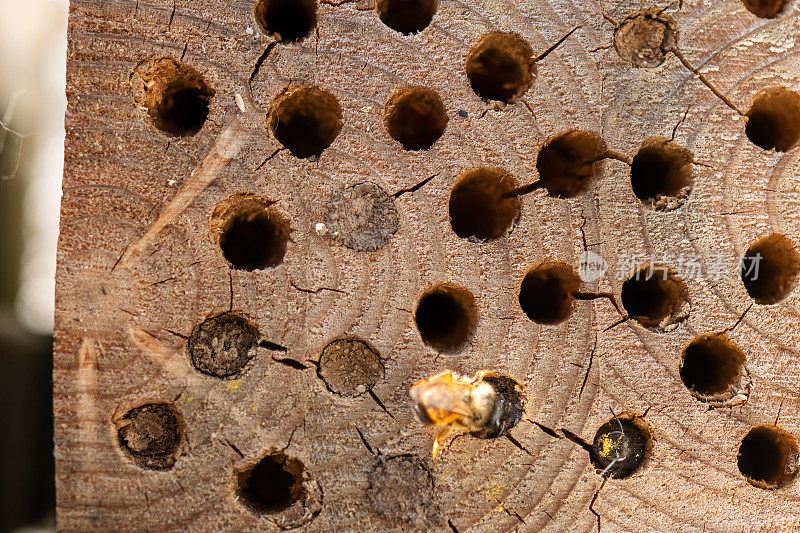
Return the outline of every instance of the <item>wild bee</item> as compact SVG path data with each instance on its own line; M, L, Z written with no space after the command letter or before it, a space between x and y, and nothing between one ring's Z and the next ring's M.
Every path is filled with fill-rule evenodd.
M525 402L521 385L513 379L488 371L481 371L471 378L449 370L445 370L432 377L418 381L409 390L415 414L420 421L427 425L444 426L437 435L433 444L432 455L435 459L444 440L454 431L467 432L478 438L493 438L504 435L520 421L523 415Z

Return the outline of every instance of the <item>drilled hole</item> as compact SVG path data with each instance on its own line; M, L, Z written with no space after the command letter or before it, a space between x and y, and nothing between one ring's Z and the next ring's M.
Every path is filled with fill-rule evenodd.
M489 167L481 167L464 172L453 188L449 200L449 211L451 227L460 238L482 241L497 239L511 230L520 218L520 199L508 195L516 188L516 182L510 174L501 168Z
M737 459L739 471L743 474L749 483L760 488L773 489L786 485L794 478L798 470L798 447L794 437L778 427L769 425L760 425L752 428L742 440L739 449Z
M491 414L483 427L470 433L473 436L484 439L495 438L505 435L518 424L524 414L525 401L521 385L512 378L491 373L486 373L480 381L490 384L496 395Z
M237 495L242 503L251 510L258 513L273 514L286 510L295 503L305 498L305 491L303 485L303 475L305 468L303 463L282 453L276 453L264 456L260 461L250 468L236 473L237 481Z
M646 205L654 209L666 211L678 208L685 202L690 192L693 180L692 155L690 151L664 138L652 138L646 140L632 160L631 169L631 186L636 197Z
M680 377L684 384L692 393L695 397L703 401L723 401L731 399L742 389L743 381L747 378L744 366L746 358L741 349L724 335L715 333L696 337L683 351L680 363Z
M342 112L338 101L335 96L326 90L315 86L291 86L274 98L270 106L269 123L275 138L297 158L319 157L334 141L342 129Z
M238 375L255 355L258 338L258 331L256 327L242 317L228 312L208 318L194 327L189 338L187 348L192 364L197 371L215 377L226 378Z
M798 273L800 273L800 255L792 243L786 236L779 234L773 234L758 240L749 247L741 262L741 274L744 285L748 293L758 304L769 305L778 303L787 297L796 286Z
M688 317L690 308L688 297L688 286L671 269L657 265L649 265L640 269L623 283L621 294L622 305L630 317L646 327L667 330L673 329L677 324Z
M252 271L275 267L283 262L291 230L289 223L275 208L269 206L273 203L249 194L238 194L222 203L215 209L211 223L212 231L218 235L218 242L224 257L234 269Z
M562 198L569 198L575 196L589 187L596 176L599 163L606 154L607 150L605 142L596 134L579 130L573 130L558 135L544 144L537 157L537 168L540 179L539 184L547 190L550 196Z
M392 29L407 35L416 33L421 31L430 24L437 10L438 0L377 0L375 8L382 22Z
M318 367L318 375L324 382L330 391L342 396L351 397L357 397L372 389L384 373L384 366L377 351L360 339L338 339L325 346L320 357Z
M391 137L402 144L405 150L428 150L441 137L445 130L449 120L444 103L436 92L424 87L406 87L395 91L387 102L384 112L384 122Z
M609 420L599 428L594 437L590 459L594 467L599 471L603 472L608 468L606 475L619 479L625 478L640 470L651 450L651 439L649 430L642 419L631 414L622 414Z
M667 55L677 44L677 33L673 19L662 13L660 8L651 8L631 14L625 18L616 29L614 33L613 44L620 57L637 67L648 68L657 67L663 63Z
M788 151L794 147L800 139L800 95L795 92L784 87L773 87L760 92L755 98L748 111L745 132L749 140L757 146L766 150L774 149L780 152Z
M543 261L527 272L522 282L518 296L520 305L523 311L531 320L540 324L551 325L560 323L568 319L572 312L574 299L574 293L578 291L581 281L576 272L568 264L552 261Z
M789 0L741 0L747 10L759 18L775 18L782 13L789 2Z
M405 530L404 526L409 526L415 531L426 531L439 530L446 526L447 520L439 508L437 494L434 484L434 476L424 462L418 457L411 455L398 455L386 457L379 454L376 463L368 474L368 482L367 495L371 508L394 528Z
M183 137L193 136L201 130L209 114L210 102L215 93L205 81L199 72L187 65L170 58L162 58L143 63L138 67L136 72L142 83L142 91L136 93L136 103L146 109L154 125L160 130L172 136Z
M257 23L266 34L273 36L276 40L286 42L298 41L308 36L317 25L317 0L260 0L256 3L254 14Z
M150 403L131 409L118 423L118 437L120 445L132 461L140 467L155 470L168 470L175 464L182 437L182 425L176 413L170 405L162 403Z
M435 286L426 291L419 299L415 315L416 324L423 342L439 351L449 351L456 350L464 344L473 332L477 318L474 297L467 289L450 283L443 283Z
M472 49L467 57L466 72L474 92L483 99L511 102L526 92L532 84L536 72L531 46L517 34L496 31L484 35Z

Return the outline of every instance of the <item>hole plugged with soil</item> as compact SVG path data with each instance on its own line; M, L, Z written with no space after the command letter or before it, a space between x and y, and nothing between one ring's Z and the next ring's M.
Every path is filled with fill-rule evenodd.
M741 275L743 283L749 295L757 303L763 305L770 305L778 303L786 298L796 286L798 273L800 273L800 255L787 237L781 234L772 234L756 241L747 250L741 262Z
M477 320L477 314L474 297L467 289L451 283L442 283L432 287L423 293L418 302L415 314L415 321L421 337L424 343L440 351L454 351L463 346L474 330Z
M135 464L142 468L157 470L168 470L175 464L182 439L182 424L177 414L170 405L163 403L150 403L132 409L117 423L119 444Z
M524 94L532 85L536 71L535 63L530 45L519 35L515 33L495 31L484 35L472 48L467 58L466 72L472 88L477 95L485 100L494 100L509 103Z
M293 42L301 40L308 36L315 29L317 22L317 0L258 0L255 6L254 13L256 22L265 33L274 37L277 41L286 42Z
M302 85L289 87L273 99L268 112L269 124L275 138L297 158L319 157L334 141L343 127L342 111L338 101L334 95L325 89L315 86Z
M510 194L516 187L515 179L506 171L495 167L480 167L463 173L451 191L449 201L449 211L451 227L460 238L481 241L494 240L508 233L519 220L521 209L518 197L511 197Z
M382 22L390 28L407 35L420 32L430 24L437 10L439 0L377 0L375 7L377 13Z
M555 325L568 319L573 309L574 295L579 289L581 281L575 270L565 263L553 261L543 261L529 270L523 279L518 297L521 308L528 318L537 323L547 325Z
M349 248L359 251L374 251L383 247L397 231L399 226L399 216L394 198L378 185L368 182L363 182L334 191L328 201L324 219L325 233L337 240Z
M187 349L192 364L197 371L212 376L220 378L226 378L238 375L255 355L259 336L257 328L244 318L230 313L224 313L208 318L194 327L188 340Z
M142 83L143 91L137 93L135 100L138 105L146 108L153 123L159 130L176 137L189 137L199 132L205 123L208 116L210 103L215 93L197 70L171 58L160 58L141 64L137 69L137 73Z
M766 150L774 149L779 152L785 152L795 147L800 139L800 94L784 87L773 87L764 90L757 94L746 114L747 118L745 129L746 136L755 145Z
M550 197L569 198L575 196L589 187L596 176L599 163L607 153L607 148L604 140L594 133L578 130L572 130L560 134L547 141L540 150L537 159L537 168L540 180L536 183L547 190Z
M632 189L636 197L646 205L656 210L666 211L676 209L684 204L691 190L693 181L692 154L689 150L674 143L664 138L651 138L644 141L639 150L632 160L630 175Z
M319 359L318 368L318 375L323 381L331 392L346 397L357 397L372 389L384 374L384 365L377 351L360 339L337 339L325 346Z
M283 263L291 230L289 223L278 211L270 207L273 203L249 194L238 194L220 204L212 215L212 231L218 234L218 243L224 257L230 264L233 269L249 271L260 270L275 267Z
M447 521L438 504L438 498L434 483L434 476L426 465L419 457L411 455L396 455L387 457L379 456L376 463L368 475L367 496L372 509L396 529L400 525L408 525L414 530L424 531L437 530L446 527Z
M748 378L745 367L746 359L744 352L723 334L714 333L699 336L683 349L679 366L680 377L684 384L697 399L708 402L727 401L731 399L742 390Z
M622 305L630 317L646 327L667 331L672 329L688 317L690 308L687 285L669 268L657 265L648 265L638 270L628 279L623 284L621 294Z
M295 503L304 499L306 495L303 485L303 475L305 468L301 461L289 457L282 453L268 454L250 468L245 470L236 472L236 495L243 504L251 510L258 513L269 514L278 513L287 509Z
M388 132L393 139L401 143L405 150L428 150L441 137L445 130L449 120L445 106L442 100L436 92L424 87L405 87L394 92L386 103L383 119Z
M665 61L667 54L677 46L677 32L674 20L670 17L661 13L662 9L655 7L633 13L624 19L615 30L613 40L613 45L621 58L636 67L647 68L658 67Z
M782 13L789 2L789 0L742 0L744 7L751 13L760 18L775 18Z
M772 489L780 488L790 482L797 475L799 454L796 440L791 435L780 428L770 425L760 425L752 428L742 440L738 452L737 461L739 470L749 483L759 488Z
M621 414L602 425L597 431L594 438L590 455L590 459L593 465L598 471L602 472L608 469L606 475L618 479L625 478L633 474L642 467L652 448L650 432L641 418L631 414Z

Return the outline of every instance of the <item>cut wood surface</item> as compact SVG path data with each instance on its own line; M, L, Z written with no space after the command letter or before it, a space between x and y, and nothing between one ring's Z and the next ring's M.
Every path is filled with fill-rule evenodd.
M636 2L440 0L433 19L402 21L423 30L407 36L388 27L391 1L321 1L314 30L298 42L279 42L255 21L255 0L72 0L70 9L64 190L58 256L54 376L58 525L62 530L551 531L593 531L615 531L798 531L800 524L796 447L755 446L763 458L782 452L786 473L750 484L736 462L741 442L753 426L777 426L788 441L800 435L800 290L794 289L800 240L800 150L764 150L746 136L746 114L756 94L773 87L800 88L797 7L791 3L774 19L758 18L739 1L684 0L647 11L659 39L640 57L613 39L638 35L628 17L649 6ZM414 418L408 387L445 368L470 376L487 369L519 380L527 397L524 418L505 436L487 440L462 435L446 442L435 462L429 455L435 432ZM509 103L486 102L471 88L466 65L474 46L491 31L517 32L536 58L577 26L577 30L535 65L533 80L504 80ZM568 294L573 309L565 321L548 326L531 321L518 303L522 280L532 267L557 261L577 269L586 250L604 259L607 270ZM505 216L500 237L483 242L458 237L450 221L449 194L458 180L477 167L494 167L509 187L492 192ZM612 417L610 410L638 417L650 433L643 465L629 477L603 479L586 451L564 435L563 428L589 442ZM574 128L590 132L579 193L562 199L544 186L508 191L538 181L537 157L545 142ZM414 317L421 295L444 283L475 305L464 313L466 343L452 337L423 341ZM724 331L719 353L734 349L731 388L702 387L707 374L681 376L681 353L695 339ZM446 110L420 139L397 142L388 134L385 103L402 101L404 87L425 87L426 108ZM625 280L650 260L672 269L661 316L640 316L623 290ZM664 196L640 194L629 165L654 175L646 157L634 158L641 145L678 155ZM772 116L750 116L749 137L793 135L793 99L788 95ZM738 262L757 240L766 258L763 272L780 280L757 295L741 281ZM154 92L176 84L196 98L180 114L164 116L172 95ZM298 127L286 118L296 108L315 116L320 128ZM775 262L761 239L773 234L788 236ZM444 123L444 133L428 150L406 151L403 144L429 143ZM253 257L248 239L269 240L274 246ZM493 210L477 204L473 217L480 223ZM684 63L693 66L726 100L714 94ZM286 501L253 499L283 489ZM620 56L645 58L638 68ZM488 63L470 63L474 73Z

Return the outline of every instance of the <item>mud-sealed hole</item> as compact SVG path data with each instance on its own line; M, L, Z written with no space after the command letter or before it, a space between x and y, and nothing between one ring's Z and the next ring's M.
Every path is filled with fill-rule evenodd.
M445 130L449 120L445 106L442 100L436 92L424 87L405 87L394 92L387 102L384 111L383 119L388 132L393 139L401 143L405 150L428 150L441 137Z
M677 33L674 20L670 17L661 13L662 9L655 7L633 13L624 19L615 30L613 40L614 47L622 59L637 67L648 68L657 67L663 63L668 53L677 46Z
M594 437L590 459L594 467L600 472L605 472L607 476L619 479L627 478L642 468L652 449L652 441L649 429L641 418L629 413L624 413L609 420L598 429Z
M481 241L494 240L507 234L519 220L521 208L519 199L510 195L516 187L516 182L510 173L500 168L492 167L480 167L463 173L451 191L449 201L449 211L451 227L460 238Z
M537 323L547 325L552 325L560 323L568 319L572 312L574 300L574 293L578 291L581 281L575 270L565 263L553 261L543 261L532 268L527 272L521 284L518 297L521 308L528 318Z
M411 455L398 455L386 457L380 456L368 476L367 496L372 509L394 528L401 524L419 531L436 530L446 526L446 519L440 509L433 475L426 465L419 457Z
M377 13L382 22L390 28L407 35L420 32L430 24L437 10L439 0L377 0L375 7Z
M686 284L677 274L667 267L659 265L648 265L639 269L623 283L621 294L622 304L629 317L635 320L645 327L666 331L674 329L679 323L688 318L691 307L688 296L688 288Z
M301 40L308 36L317 25L317 0L258 0L254 9L254 17L260 28L267 34L273 36L276 40L284 42L292 42Z
M796 286L798 273L800 273L800 255L787 237L781 234L772 234L756 241L747 250L741 262L741 275L743 283L749 295L757 303L763 305L770 305L778 303L786 298Z
M453 351L461 348L471 335L476 325L477 315L474 296L467 289L451 283L442 283L432 287L423 293L418 302L415 314L415 321L421 337L424 343L440 351Z
M227 378L237 376L255 355L259 336L257 328L243 317L230 313L223 313L208 318L194 327L188 340L187 349L191 362L195 369L201 373L220 378Z
M588 188L596 177L600 162L607 153L607 148L604 140L594 133L580 130L572 130L560 134L547 141L541 148L537 157L537 168L539 175L539 185L547 190L550 196L561 198L568 198L573 197Z
M746 358L742 349L723 334L713 333L699 336L684 348L679 365L679 371L681 379L690 392L699 400L712 403L722 403L730 400L745 389L749 382L749 376L745 368Z
M137 90L135 100L138 105L146 109L153 123L160 130L175 137L189 137L199 132L205 123L208 116L210 103L215 93L197 70L171 58L161 58L139 64L135 72L142 85Z
M394 197L377 185L367 181L353 185L344 187L333 192L328 201L324 221L324 228L319 228L325 234L337 240L349 248L358 251L375 251L385 246L398 230L400 220Z
M743 4L748 11L760 18L776 18L781 14L789 3L789 0L742 0Z
M774 149L779 152L784 152L794 148L800 139L800 95L796 92L783 87L773 87L761 91L754 99L747 113L747 120L745 130L746 135L751 142L761 148L767 150Z
M798 472L798 448L795 438L780 428L770 425L760 425L752 428L742 440L738 452L737 461L739 470L749 483L757 487L767 489L774 489L779 488L791 482Z
M273 99L269 107L268 119L271 130L276 139L297 158L319 157L334 141L342 129L342 111L338 101L334 95L322 87L303 85L301 86L290 86Z
M183 424L171 405L164 403L149 403L129 410L116 424L118 428L118 441L127 456L139 467L154 470L168 470L176 463L183 437Z
M504 102L511 102L528 91L532 84L535 74L535 65L531 47L521 36L515 33L495 31L484 35L472 48L467 58L466 72L473 91L484 100L492 100Z
M636 197L647 206L657 210L666 211L676 209L684 204L691 190L693 182L692 154L689 150L674 143L664 138L651 138L644 141L639 150L632 160L630 177L632 189Z
M322 495L319 486L307 470L302 462L281 452L276 452L264 456L254 465L242 470L234 470L235 493L239 501L252 512L265 515L282 529L292 529L309 523L316 517L321 508Z
M246 193L235 195L217 206L211 218L211 230L217 241L223 256L233 269L251 271L276 267L283 262L291 230L289 222L276 208L272 207L273 202Z
M346 397L357 397L372 389L375 385L384 375L384 365L377 351L364 341L356 338L334 340L326 345L321 354L318 366L318 375L323 381L331 392Z

